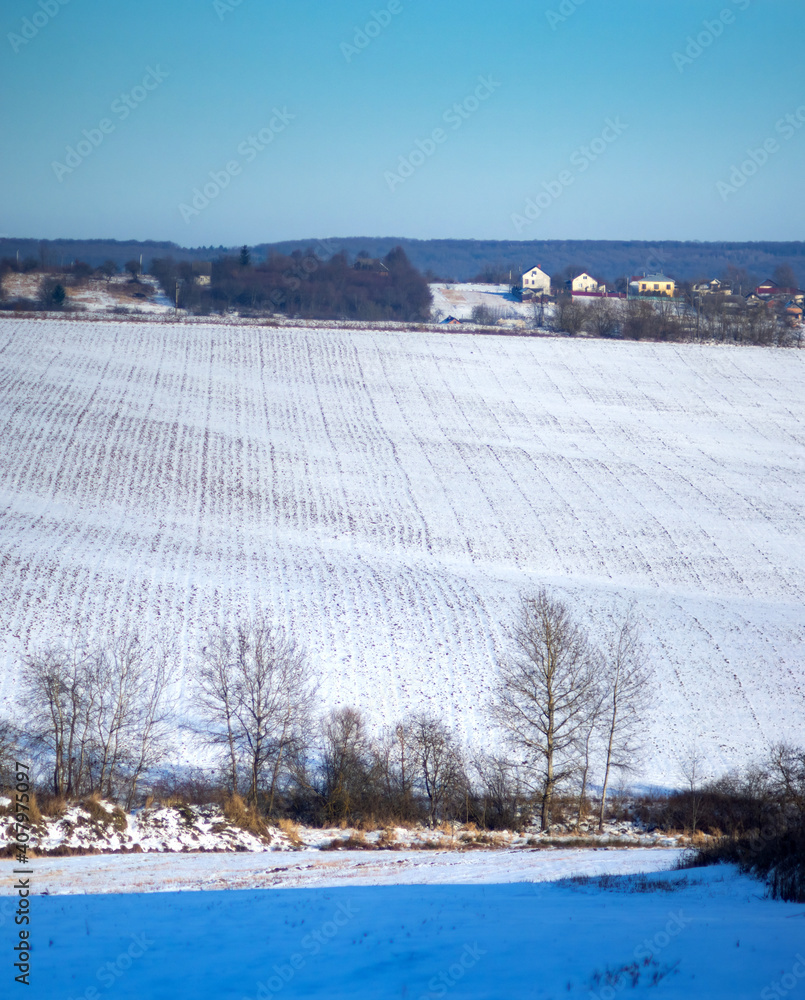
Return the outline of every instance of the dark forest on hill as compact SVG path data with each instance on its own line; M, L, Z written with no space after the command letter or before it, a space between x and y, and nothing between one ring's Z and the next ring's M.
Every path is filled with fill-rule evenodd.
M289 256L271 254L265 262L253 264L248 247L243 247L239 256L223 256L212 264L209 284L198 284L192 263L163 258L152 262L151 269L170 298L177 297L179 306L202 315L236 309L241 313L279 312L292 317L325 319L421 321L430 317L431 294L425 279L411 264L402 248L394 248L381 259L359 257L353 266L342 252L324 260L312 252L296 251Z
M800 288L805 284L805 242L591 241L582 240L508 241L482 240L417 240L398 237L348 237L323 240L309 239L259 244L250 248L254 263L264 262L272 253L288 257L295 251L314 254L323 259L344 251L351 263L362 250L378 259L400 245L413 266L431 279L439 278L466 281L485 275L498 279L539 264L552 276L571 268L592 273L610 282L623 275L661 270L678 280L708 279L723 275L731 267L765 278L771 275L778 266L788 264L798 277ZM122 268L129 259L143 255L144 270L150 270L152 260L171 257L176 261L210 261L227 254L237 254L238 248L219 246L185 248L171 242L96 240L47 240L0 238L0 257L34 258L49 265L66 265L77 259L96 267L110 258Z

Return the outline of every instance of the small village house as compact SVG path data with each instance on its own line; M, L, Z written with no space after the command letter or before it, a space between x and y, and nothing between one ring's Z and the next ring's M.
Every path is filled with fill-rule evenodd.
M570 286L572 293L593 293L605 290L594 278L587 273L583 272L565 284Z
M674 297L676 285L674 280L662 274L646 274L630 278L630 293L654 297Z
M551 279L549 275L542 270L540 266L535 266L523 274L522 279L522 283L523 291L533 294L550 294L551 284Z

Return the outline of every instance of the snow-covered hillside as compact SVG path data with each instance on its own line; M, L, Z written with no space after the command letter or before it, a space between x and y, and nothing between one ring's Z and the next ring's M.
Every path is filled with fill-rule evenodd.
M533 316L533 304L521 302L512 295L510 286L473 283L458 283L454 284L436 283L429 286L433 297L432 312L437 318L442 319L452 315L455 319L470 320L474 307L485 306L497 316L510 319L531 320Z
M678 783L678 760L696 744L716 773L775 738L805 739L805 509L805 435L803 395L805 352L400 332L250 328L233 326L0 320L0 581L3 695L7 712L18 702L15 657L21 648L81 625L87 632L160 629L176 636L186 658L209 624L266 608L303 640L320 675L322 695L330 705L358 704L379 721L391 721L413 707L429 707L476 743L485 740L484 711L518 593L547 583L602 633L629 600L637 600L658 673L645 781Z

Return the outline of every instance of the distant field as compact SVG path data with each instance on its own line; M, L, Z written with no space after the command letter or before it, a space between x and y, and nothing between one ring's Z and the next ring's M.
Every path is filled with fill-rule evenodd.
M0 688L9 709L16 698L15 651L78 624L91 633L134 628L168 630L187 654L206 625L256 608L271 609L308 647L329 704L358 704L380 722L427 704L474 742L484 742L483 704L494 684L495 663L518 592L546 583L556 588L601 631L631 598L643 613L657 671L657 696L645 780L678 782L678 758L696 741L716 773L777 737L805 740L805 455L804 352L485 336L182 325L0 320L0 622Z

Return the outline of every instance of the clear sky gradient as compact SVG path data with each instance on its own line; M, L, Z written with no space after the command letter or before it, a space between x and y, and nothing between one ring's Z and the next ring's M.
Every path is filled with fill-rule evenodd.
M14 237L170 239L184 245L226 245L325 236L405 236L418 238L796 240L805 238L803 201L805 170L805 3L801 0L525 0L497 3L407 0L240 0L6 0L0 13L1 87L0 234Z

